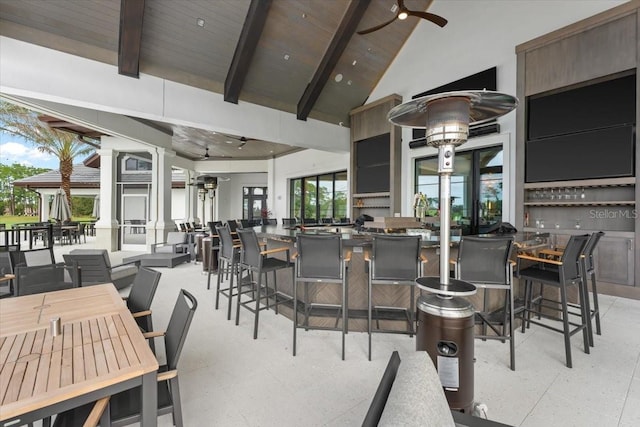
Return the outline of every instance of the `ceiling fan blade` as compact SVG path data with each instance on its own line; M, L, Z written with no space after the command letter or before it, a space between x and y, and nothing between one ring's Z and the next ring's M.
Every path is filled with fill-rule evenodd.
M448 20L438 15L426 12L414 11L407 10L408 15L418 17L429 21L443 28L448 22Z
M368 34L372 32L374 32L390 24L396 20L397 18L397 14L396 16L390 20L386 22L370 28L364 30L358 31L357 30L357 34L362 35Z

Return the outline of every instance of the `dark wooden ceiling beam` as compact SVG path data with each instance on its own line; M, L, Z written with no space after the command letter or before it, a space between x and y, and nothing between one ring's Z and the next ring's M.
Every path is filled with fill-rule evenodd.
M371 1L372 0L352 0L335 34L312 79L306 88L297 106L297 119L302 120L306 120L322 91L331 74L359 24Z
M118 68L119 74L137 78L139 77L139 67L144 9L145 0L121 0L119 39L118 62Z
M250 65L264 27L272 0L252 0L238 41L230 67L225 80L224 95L224 101L238 104L239 95L249 70Z

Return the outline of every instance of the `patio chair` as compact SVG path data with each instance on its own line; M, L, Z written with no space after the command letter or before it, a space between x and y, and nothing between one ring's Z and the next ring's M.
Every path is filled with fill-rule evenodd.
M76 261L82 272L83 285L90 285L106 283L113 283L117 289L121 289L132 284L138 272L138 262L123 264L112 266L107 251L103 249L76 249L67 254L63 255L66 264L70 265Z
M191 253L188 242L188 233L175 231L167 233L166 241L161 243L151 244L151 253Z
M15 278L14 295L19 296L28 295L78 287L82 286L80 272L77 263L73 263L69 265L62 263L37 266L16 266L15 271ZM65 274L65 269L69 274Z
M158 337L164 337L164 343L166 364L159 367L157 379L158 383L158 415L173 414L173 424L178 427L183 427L177 366L193 316L197 307L197 300L188 292L182 289L174 307L166 332L152 332L144 334L149 340ZM141 409L140 386L112 395L109 401L109 410L104 413L109 415L108 420L100 425L109 425L114 427L128 425L139 422ZM54 427L82 425L88 414L93 408L96 403L91 403L59 414L55 419Z
M151 316L151 306L159 281L161 277L161 273L155 270L145 267L140 267L133 282L129 295L125 299L128 308L132 313L138 324L144 331L149 331L153 330Z

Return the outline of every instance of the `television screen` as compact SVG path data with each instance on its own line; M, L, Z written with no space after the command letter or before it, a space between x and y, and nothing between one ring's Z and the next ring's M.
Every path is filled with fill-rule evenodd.
M390 188L390 133L380 135L363 140L355 142L356 183L356 193L388 192Z
M635 130L633 125L616 127L530 141L526 141L525 168L525 183L540 182L634 176L635 170L635 134Z
M529 97L528 102L528 140L536 139L634 123L636 112L636 77L634 73L626 76L568 90L548 95Z

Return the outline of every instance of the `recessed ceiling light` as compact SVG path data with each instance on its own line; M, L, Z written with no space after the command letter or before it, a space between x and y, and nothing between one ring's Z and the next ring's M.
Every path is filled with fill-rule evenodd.
M289 60L290 59L290 55L289 54L285 54L284 57L285 60Z
M197 17L196 22L199 27L204 27L205 25L205 20L202 18L198 18Z
M403 11L398 14L398 19L400 20L404 20L408 17L408 13L404 11Z
M355 66L357 64L357 60L353 60L352 65L353 66Z
M302 15L301 15L303 19L307 17L306 13L302 13Z
M343 77L344 76L340 73L338 73L334 78L335 81L339 83L340 82L342 81Z
M348 85L352 85L352 80L348 80L347 83Z

